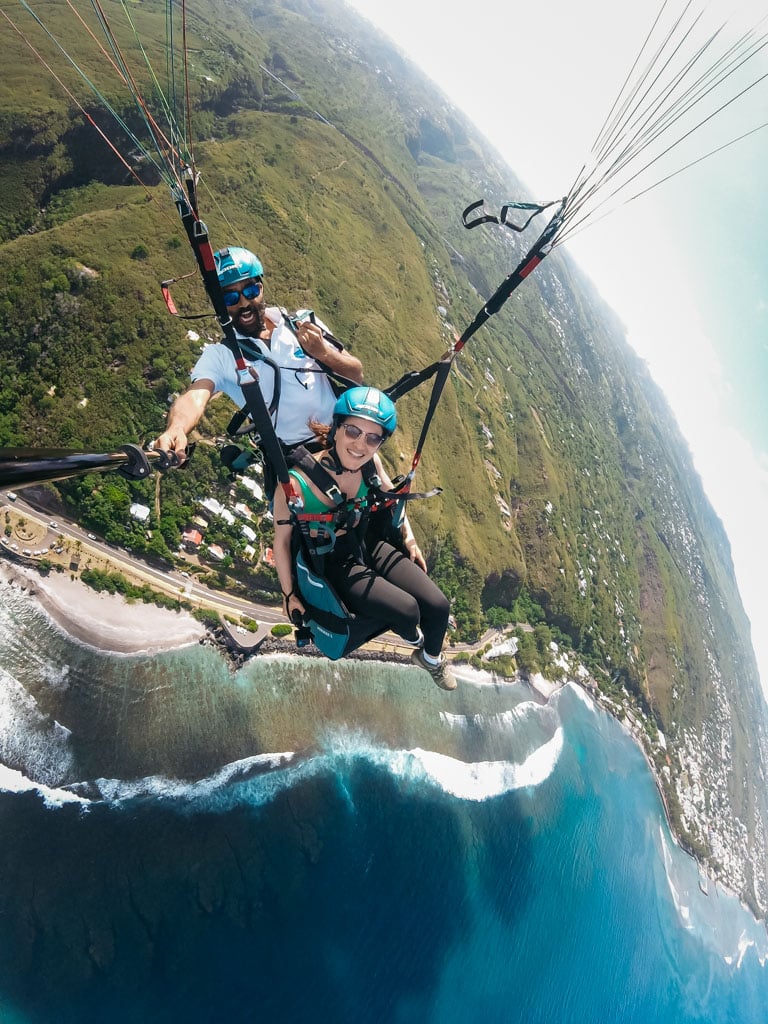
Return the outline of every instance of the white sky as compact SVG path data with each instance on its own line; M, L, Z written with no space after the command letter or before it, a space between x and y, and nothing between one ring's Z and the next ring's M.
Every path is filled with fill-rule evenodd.
M728 531L742 601L752 624L752 637L764 688L768 689L768 404L760 398L768 379L768 203L763 197L763 178L768 162L768 129L714 157L612 215L569 243L568 248L627 326L629 340L665 392L690 447L709 498ZM554 199L568 191L656 15L657 0L639 0L631 6L611 0L542 0L526 7L503 0L479 0L454 10L437 0L347 0L400 46L493 143L537 200ZM701 154L768 119L768 81L712 124L712 142L692 155ZM736 14L751 26L766 15L765 0L747 0ZM726 0L711 0L709 13L723 21L735 6ZM754 75L768 71L768 61Z

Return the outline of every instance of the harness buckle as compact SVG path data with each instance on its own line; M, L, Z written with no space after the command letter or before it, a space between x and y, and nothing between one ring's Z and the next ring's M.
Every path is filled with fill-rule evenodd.
M259 375L255 368L252 365L248 364L237 368L236 372L237 374L238 384L240 387L252 381L259 381Z

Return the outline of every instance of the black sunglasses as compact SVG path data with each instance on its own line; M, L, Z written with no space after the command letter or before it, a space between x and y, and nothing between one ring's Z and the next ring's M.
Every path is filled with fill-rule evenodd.
M241 290L231 289L223 291L224 304L228 307L237 305L241 298L252 299L256 299L260 297L263 291L263 283L258 282L246 284Z

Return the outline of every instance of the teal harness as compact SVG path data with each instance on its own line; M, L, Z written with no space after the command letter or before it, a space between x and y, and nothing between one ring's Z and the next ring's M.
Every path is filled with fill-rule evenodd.
M344 546L343 556L366 565L366 546L384 540L403 550L401 528L405 512L405 501L431 496L441 492L438 488L426 494L400 494L383 490L373 461L369 460L361 469L367 493L347 500L331 475L305 448L296 448L291 457L292 466L300 470L331 503L326 512L305 512L297 508L291 510L294 587L305 606L302 628L308 630L316 646L332 661L343 657L384 631L379 623L349 610L326 577L325 561L335 553L340 558L339 546ZM301 627L297 633L297 642L301 645Z

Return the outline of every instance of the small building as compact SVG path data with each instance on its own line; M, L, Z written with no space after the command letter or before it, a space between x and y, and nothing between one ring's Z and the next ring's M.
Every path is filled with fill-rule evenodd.
M140 503L131 503L129 510L131 517L141 522L147 522L150 516L150 508Z
M214 515L221 515L224 507L215 498L207 498L201 502L201 506L207 511Z
M203 541L202 533L198 530L192 529L186 529L182 535L182 543L187 547L193 550L197 550Z
M485 654L485 659L492 660L502 655L515 656L518 650L518 639L513 636L494 646Z
M243 519L252 520L254 516L251 510L246 504L238 502L234 506L235 513Z
M264 496L263 489L259 483L248 476L245 476L240 479L240 484L250 491L258 501L262 501Z
M232 512L228 509L222 508L220 513L220 517L229 525L234 525L235 521L235 517Z
M252 543L256 541L257 535L255 531L251 527L244 525L241 530L242 535L246 537L247 540Z
M263 562L270 567L274 568L274 556L272 547L267 547L264 551L262 558Z
M226 555L220 545L214 544L208 547L208 553L210 558L219 562L223 561Z

